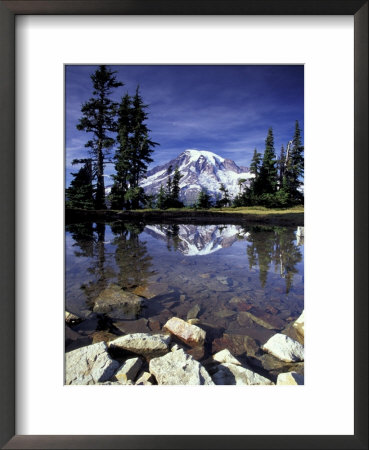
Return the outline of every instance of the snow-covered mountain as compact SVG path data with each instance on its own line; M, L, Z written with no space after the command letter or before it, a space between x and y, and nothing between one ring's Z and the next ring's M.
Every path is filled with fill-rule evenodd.
M177 245L177 250L186 256L207 255L217 251L223 248L228 248L241 238L245 238L250 234L243 230L241 226L231 225L224 226L216 225L208 225L204 226L190 225L177 225L177 230L176 237L178 238ZM173 235L173 231L169 225L147 225L144 232L157 239L167 241L171 239Z
M179 155L174 159L163 165L154 168L147 172L147 178L141 181L140 185L142 186L147 194L157 194L161 185L165 186L168 178L168 168L172 165L173 172L177 165L182 177L180 183L180 199L186 204L191 204L195 203L202 188L206 188L208 192L214 199L219 193L219 187L222 182L228 190L231 197L234 197L239 191L238 179L243 179L250 180L253 176L247 167L238 166L235 162L208 151L194 150L186 150Z

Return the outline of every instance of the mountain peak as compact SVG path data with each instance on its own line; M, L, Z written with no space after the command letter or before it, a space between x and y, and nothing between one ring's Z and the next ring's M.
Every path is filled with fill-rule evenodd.
M234 197L240 191L240 187L238 183L239 179L243 179L248 180L253 177L247 168L238 166L234 161L220 156L210 151L193 149L187 149L181 153L175 158L165 164L155 167L147 172L147 178L142 180L140 184L148 194L157 194L160 189L160 185L165 186L168 179L168 171L169 167L178 168L182 176L179 184L180 190L180 200L190 205L195 203L201 190L206 189L211 196L215 199L220 195L219 188L222 183L228 189L230 196Z
M200 157L202 157L209 161L211 164L215 164L217 161L221 163L223 163L225 159L218 155L212 152L204 150L191 149L187 149L180 155L178 156L185 155L186 155L190 157L191 162L194 161L196 162Z

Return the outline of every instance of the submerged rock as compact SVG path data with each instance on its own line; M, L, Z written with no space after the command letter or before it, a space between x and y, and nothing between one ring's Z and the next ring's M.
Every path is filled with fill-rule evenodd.
M228 349L224 349L213 355L213 359L218 362L223 363L230 363L236 365L242 365L230 352Z
M213 381L218 385L270 385L275 384L270 380L260 375L247 368L241 367L241 366L229 363L223 363L218 366L218 370L213 376Z
M194 318L192 319L188 319L187 322L188 323L192 325L196 325L200 323L200 320L198 318Z
M109 343L109 348L116 350L124 350L151 358L161 356L168 352L171 339L169 335L158 334L156 335L152 335L144 333L136 333L120 337Z
M154 375L159 385L212 385L214 384L210 376L204 367L197 361L187 354L181 349L180 349L159 358L155 358L150 361L149 367L150 373Z
M216 352L224 349L228 349L232 354L237 356L242 355L246 353L246 356L254 356L259 349L259 345L257 344L256 340L246 335L232 334L224 333L224 335L220 338L215 339L212 344L212 352Z
M119 366L119 363L111 358L107 351L107 345L103 342L94 344L66 353L65 358L65 383L69 385L72 384L80 385L93 384L107 381L112 377Z
M139 314L144 303L144 299L130 292L122 290L118 285L112 285L103 290L95 300L93 310L95 313L104 314L113 319L134 319Z
M173 289L169 287L169 285L165 283L153 283L151 284L146 285L142 286L139 286L133 291L136 295L150 299L157 296L173 292Z
M125 361L123 364L116 373L115 376L118 381L123 384L126 384L128 380L133 381L136 377L137 374L141 368L143 363L141 359L137 357L135 358L131 358Z
M304 377L303 375L296 372L288 372L286 373L282 373L278 375L277 380L277 385L304 385Z
M200 328L195 325L192 325L177 317L174 317L167 321L163 328L167 329L171 333L190 346L195 347L201 345L205 342L206 332Z
M235 311L228 309L223 309L215 312L214 313L215 316L222 319L225 318L229 318L234 316L237 314L236 311Z
M145 333L150 332L150 330L148 326L148 320L144 318L140 318L142 319L134 320L118 321L113 323L113 325L117 328L124 334L141 333Z
M200 311L200 306L197 304L196 304L188 311L187 316L187 320L192 319L197 319L198 314Z
M287 362L283 361L268 353L263 353L265 354L255 356L248 361L252 364L251 365L262 369L268 372L269 376L276 381L278 374L293 371L298 373L302 375L304 374L304 362Z
M107 331L97 331L92 334L92 342L93 344L104 341L104 342L108 342L113 340L117 338L117 335L109 332Z
M248 311L243 311L244 318L246 315L253 321L259 325L265 328L273 330L280 330L284 327L284 323L281 319L258 308L252 307L252 312Z
M304 347L298 342L294 340L283 334L278 333L269 339L262 347L263 350L273 355L279 359L286 362L291 362L304 361Z

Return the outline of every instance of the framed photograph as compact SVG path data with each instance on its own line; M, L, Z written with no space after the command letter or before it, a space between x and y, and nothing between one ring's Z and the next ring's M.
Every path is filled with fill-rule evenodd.
M6 1L0 2L1 38L1 172L3 204L1 278L2 373L1 444L6 448L281 448L367 448L367 168L368 130L367 60L368 6L366 2L281 2L181 3L112 2Z

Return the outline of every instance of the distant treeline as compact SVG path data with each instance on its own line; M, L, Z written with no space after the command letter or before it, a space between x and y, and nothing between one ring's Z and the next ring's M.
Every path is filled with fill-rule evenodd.
M72 164L80 164L80 169L74 175L70 185L66 190L66 208L72 208L101 210L109 207L118 210L127 209L151 208L164 209L185 207L179 198L180 192L179 182L182 176L177 167L170 166L167 172L167 184L161 187L157 195L147 195L138 182L145 177L149 164L153 161L151 156L157 143L150 140L150 131L146 124L148 113L138 88L132 98L127 92L118 104L109 97L114 89L123 86L122 82L116 80L115 73L102 64L90 77L93 85L93 95L81 108L82 116L77 125L77 129L89 133L91 137L84 146L88 149L87 157L73 160ZM304 149L299 125L296 121L293 139L287 143L286 149L282 146L279 158L276 157L272 127L268 131L263 155L255 149L249 171L254 175L248 185L245 178L238 181L239 194L231 200L227 187L220 183L218 193L213 199L205 189L201 190L193 207L204 209L212 207L234 207L259 205L269 207L286 207L303 203L304 197L301 189L304 172ZM114 181L110 194L106 197L104 179L105 164L114 164L115 172L112 176ZM110 153L115 148L114 155Z

